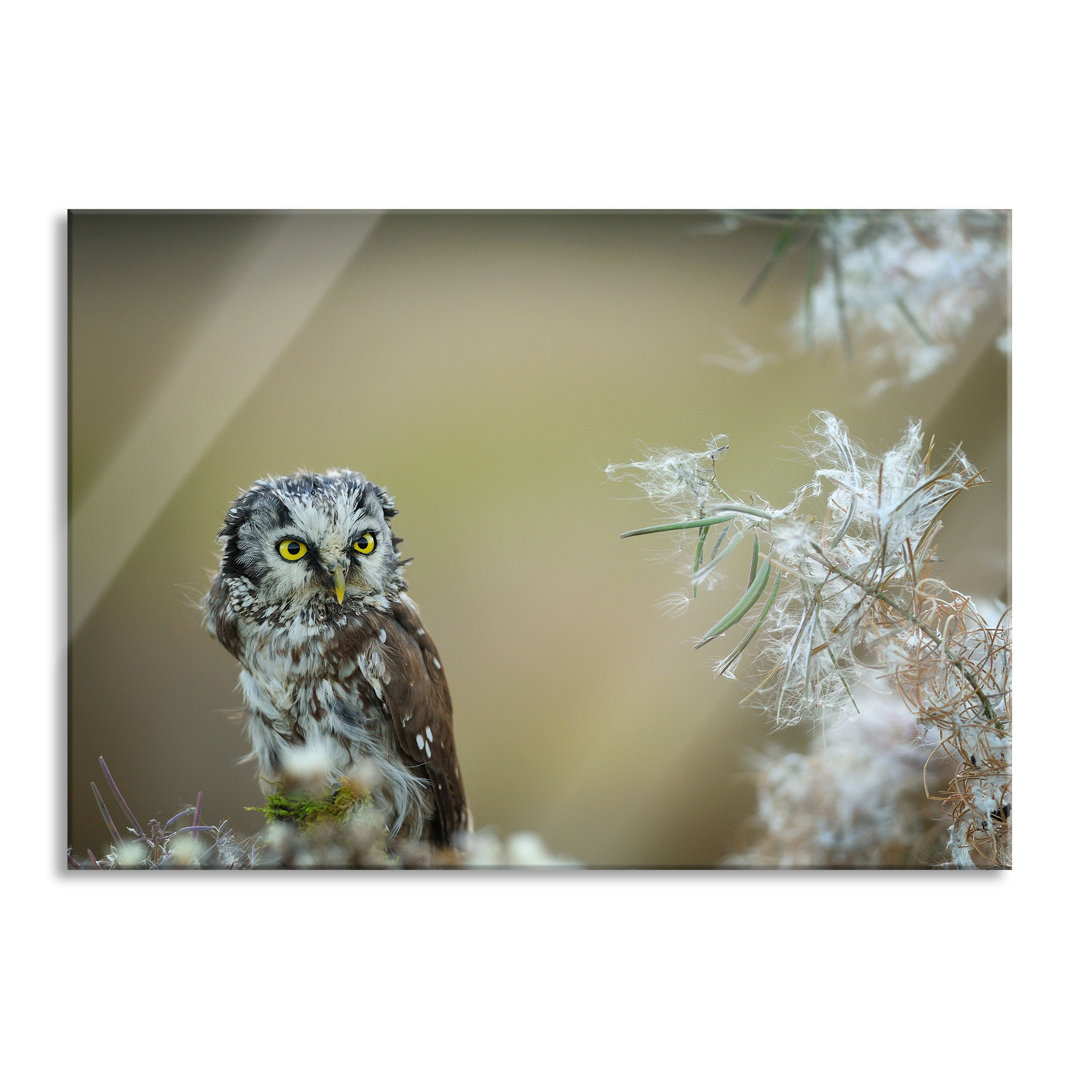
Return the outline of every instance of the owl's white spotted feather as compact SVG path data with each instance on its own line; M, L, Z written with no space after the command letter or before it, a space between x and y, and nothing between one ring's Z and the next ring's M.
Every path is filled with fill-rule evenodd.
M272 790L283 778L289 761L298 754L323 763L321 780L327 787L365 761L379 771L379 797L388 813L391 833L447 845L470 824L453 736L451 699L439 655L406 591L395 537L387 521L396 513L391 496L360 474L342 469L324 475L305 473L260 481L235 501L218 536L223 546L221 564L205 601L206 627L241 663L240 687L248 707L248 730L263 789Z

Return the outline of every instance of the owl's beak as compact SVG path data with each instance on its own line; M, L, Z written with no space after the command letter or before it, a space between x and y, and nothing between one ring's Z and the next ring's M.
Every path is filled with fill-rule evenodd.
M339 566L335 566L333 570L333 576L335 593L339 604L343 603L346 588L344 570Z

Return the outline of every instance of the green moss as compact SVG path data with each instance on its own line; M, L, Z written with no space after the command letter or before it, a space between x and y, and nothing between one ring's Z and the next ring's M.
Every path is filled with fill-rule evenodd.
M251 807L246 808L262 812L268 821L286 821L295 823L302 830L319 823L344 821L359 807L372 804L370 796L359 796L345 787L336 787L321 798L315 798L308 792L288 791L280 788L268 797L265 805L261 808Z

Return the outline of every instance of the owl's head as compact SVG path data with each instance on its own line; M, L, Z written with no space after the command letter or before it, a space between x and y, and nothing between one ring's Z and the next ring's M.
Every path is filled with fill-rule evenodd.
M392 591L403 587L397 548L400 542L387 522L396 512L391 495L358 473L347 470L333 470L323 475L305 472L258 481L231 505L218 536L223 546L220 576L248 578L265 604L307 605L315 601L344 603L348 597Z

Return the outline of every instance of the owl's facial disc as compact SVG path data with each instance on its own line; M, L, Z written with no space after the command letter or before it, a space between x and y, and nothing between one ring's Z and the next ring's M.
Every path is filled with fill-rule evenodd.
M330 529L325 535L301 537L294 532L274 540L274 547L279 557L275 578L293 592L307 592L311 595L333 593L338 604L344 604L349 576L353 576L353 584L362 584L362 575L353 571L349 554L340 537L334 535Z
M332 596L339 607L352 597L366 597L402 587L395 539L386 519L395 512L389 496L357 474L343 473L321 477L310 473L259 483L234 505L222 534L226 540L223 566L227 572L243 575L257 588L260 600L269 605L282 603L294 610L313 606L323 613Z
M373 557L382 547L376 536L377 525L365 523L358 532L356 522L330 519L316 528L313 523L293 521L285 527L287 532L275 537L276 550L281 559L277 567L293 583L302 582L312 594L332 594L339 605L344 604L348 591L368 593L380 589L385 567Z

